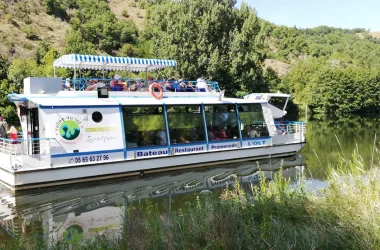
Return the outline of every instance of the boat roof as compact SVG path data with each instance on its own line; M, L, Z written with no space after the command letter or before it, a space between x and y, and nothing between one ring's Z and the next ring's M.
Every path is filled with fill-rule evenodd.
M176 67L178 63L174 60L146 59L141 58L121 57L104 56L90 55L70 54L68 55L64 55L54 61L54 68L70 68L79 69L102 70L132 71L149 71L166 68L167 67Z
M207 93L197 93L191 96L182 95L182 96L177 95L172 97L167 96L159 100L155 99L148 92L143 92L138 96L117 95L119 94L110 92L110 93L108 98L98 98L96 92L81 92L79 95L78 92L72 92L60 93L66 91L62 91L57 95L48 95L44 94L38 95L27 95L15 94L9 95L9 100L16 102L24 102L29 101L37 105L42 108L57 107L61 106L64 107L71 107L100 106L111 106L128 105L135 106L156 105L160 105L164 104L169 105L184 105L217 104L226 104L230 103L232 104L239 103L237 104L260 103L268 103L264 100L253 100L234 98L219 98L219 95L204 95ZM171 94L170 92L165 94ZM85 95L81 94L86 93Z

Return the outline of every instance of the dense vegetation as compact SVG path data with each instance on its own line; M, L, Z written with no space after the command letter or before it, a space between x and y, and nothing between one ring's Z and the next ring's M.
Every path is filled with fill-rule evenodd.
M9 1L0 3L0 21L24 32L29 41L35 43L36 47L26 44L23 49L31 49L24 55L15 53L16 47L14 41L5 41L12 56L0 58L0 113L11 120L14 115L14 109L5 96L8 92L20 92L22 87L22 78L29 76L53 76L52 62L63 53L106 54L119 56L152 57L177 60L179 64L178 72L166 71L158 72L156 76L167 77L171 76L193 78L201 76L218 81L230 96L241 96L249 92L278 91L294 93L293 102L303 107L308 106L313 112L326 113L343 113L365 111L378 111L380 107L380 39L373 38L365 29L345 30L325 26L312 29L302 29L274 25L257 17L255 10L242 3L241 9L235 8L236 0L183 0L179 1L165 0L129 0L129 6L139 7L146 12L144 28L138 28L133 20L123 18L129 16L128 8L122 10L122 18L116 15L110 8L111 1L101 0L44 0L37 1L21 0L16 3ZM41 38L32 21L19 13L37 13L43 11L69 27L66 31L63 49L48 39ZM281 63L290 67L284 74L280 74L277 66ZM69 77L73 73L62 69L58 74L63 77ZM274 65L268 67L266 59L273 59Z
M195 193L191 201L166 213L159 210L159 205L150 200L136 204L126 204L123 228L112 235L103 234L95 239L81 240L81 234L73 235L71 240L62 240L52 247L48 247L48 239L40 237L24 237L12 244L0 245L0 249L191 249L380 249L380 215L378 211L380 202L380 174L379 167L374 165L368 170L362 170L366 167L360 156L354 153L354 161L344 159L329 175L326 181L328 189L315 186L308 180L304 180L293 186L279 173L271 183L260 177L260 185L242 188L238 182L232 187L225 189L220 196Z
M282 80L279 89L285 92L294 92L294 101L299 104L309 105L314 112L329 113L343 113L363 111L379 110L380 96L380 39L372 38L364 29L346 30L322 26L314 29L302 29L274 26L267 23L263 23L267 33L269 47L276 48L276 53L268 48L268 57L288 62L293 64L292 69Z

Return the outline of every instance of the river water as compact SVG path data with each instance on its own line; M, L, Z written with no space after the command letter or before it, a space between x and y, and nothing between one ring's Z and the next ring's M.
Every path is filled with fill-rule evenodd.
M307 135L307 144L297 156L280 159L275 158L269 160L255 161L201 168L179 172L170 172L161 174L90 183L44 189L38 191L18 193L15 195L0 186L0 242L11 241L17 236L28 237L35 235L43 235L47 239L60 240L64 238L70 238L73 231L86 237L112 231L117 232L121 226L125 205L149 199L158 204L160 210L164 212L181 207L194 195L201 192L211 192L217 196L227 185L232 186L237 180L244 185L256 185L259 181L258 165L262 169L266 179L272 179L278 169L282 166L284 170L283 175L296 183L302 174L313 180L314 185L320 185L326 173L326 167L331 163L333 167L343 159L348 161L356 148L367 167L380 161L380 154L373 145L380 149L380 117L352 116L350 117L332 118L321 120L308 120Z

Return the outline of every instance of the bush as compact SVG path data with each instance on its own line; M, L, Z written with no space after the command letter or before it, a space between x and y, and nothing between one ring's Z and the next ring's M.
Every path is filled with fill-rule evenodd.
M5 19L8 24L11 24L17 27L19 27L19 24L13 19L13 15L9 13L10 14L7 14L5 15Z
M14 41L6 40L5 42L4 40L4 45L8 47L9 48L15 47L14 46Z
M66 11L59 1L53 0L44 0L44 5L46 8L46 13L50 15L53 15L62 19L62 20L66 20L68 17Z
M131 7L137 7L137 6L136 2L130 2L129 5Z
M27 39L32 40L36 40L38 37L36 31L33 27L29 26L25 26L21 29L26 35Z
M26 44L23 44L23 48L24 48L28 50L32 50L33 49L33 45L28 43L24 43Z
M122 13L121 13L123 17L124 17L128 18L129 16L128 11L126 9L122 10Z

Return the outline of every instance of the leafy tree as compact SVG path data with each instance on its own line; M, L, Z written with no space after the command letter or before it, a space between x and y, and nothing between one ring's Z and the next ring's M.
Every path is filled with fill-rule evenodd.
M95 46L91 43L85 40L82 35L81 32L73 30L69 30L66 35L66 40L65 53L68 54L74 53L83 54L96 54Z
M15 59L10 66L8 72L8 79L17 86L21 89L22 84L24 79L31 76L36 76L41 75L40 70L38 66L36 61L33 59Z
M9 101L7 97L8 97L8 94L13 93L19 93L20 91L20 85L17 85L8 81L8 80L5 79L0 81L0 112L1 116L5 117L5 119L10 120L17 120L16 112L14 104Z
M0 80L8 78L7 77L7 73L9 65L9 63L1 57L0 58Z
M62 6L60 1L54 0L44 0L44 4L46 9L46 13L50 15L55 15L53 16L59 17L64 20L65 19L67 18L67 14L65 10Z
M43 40L39 42L38 45L36 52L36 56L35 56L37 63L41 63L41 62L43 58L46 54L51 48L51 44L45 40Z
M263 37L260 24L255 11L243 3L240 9L235 8L236 1L228 0L212 0L208 1L194 0L184 0L180 1L165 1L151 9L151 16L147 25L148 32L145 36L150 37L153 42L153 50L156 57L176 59L179 63L179 74L195 79L202 76L219 81L221 86L225 88L229 94L241 96L254 90L260 91L259 87L263 80L261 65L263 58L261 51L263 47Z
M46 53L39 66L39 71L41 75L41 76L52 77L54 76L54 68L53 64L56 59L60 57L60 55L56 49L52 48ZM62 68L57 68L56 71L56 75L60 77L66 77L70 76L70 70Z
M79 43L86 43L85 47L89 48L89 43L93 44L95 49L99 49L113 55L113 52L121 48L123 44L127 43L136 44L136 40L138 35L138 31L136 25L131 21L118 21L114 13L110 9L107 1L101 0L76 0L75 4L71 2L70 6L74 7L78 7L78 9L74 16L70 21L73 31L69 33L74 41L79 41ZM70 46L70 48L75 54L76 49L85 50L76 42L77 46Z

